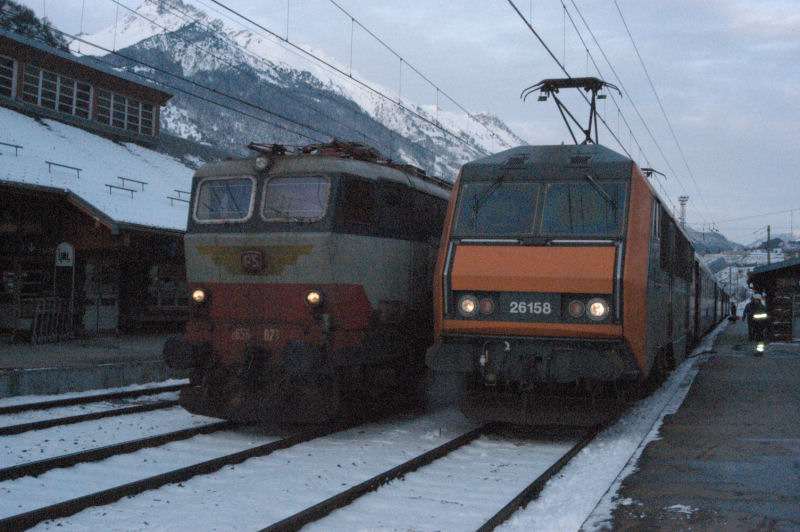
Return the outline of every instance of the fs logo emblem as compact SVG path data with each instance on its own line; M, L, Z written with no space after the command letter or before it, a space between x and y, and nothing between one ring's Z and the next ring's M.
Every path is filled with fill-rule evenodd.
M258 250L248 250L241 253L241 264L245 273L256 274L261 273L264 269L264 259L262 251Z

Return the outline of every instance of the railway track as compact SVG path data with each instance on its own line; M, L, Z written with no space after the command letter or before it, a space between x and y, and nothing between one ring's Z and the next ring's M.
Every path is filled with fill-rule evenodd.
M28 476L37 476L57 468L71 467L77 464L98 461L120 454L131 453L141 449L159 446L172 442L190 438L200 434L207 434L233 428L234 424L227 421L220 421L186 429L179 430L139 439L68 454L46 459L34 461L0 469L0 482Z
M179 391L184 385L168 385L137 390L86 395L78 396L62 399L27 403L23 404L0 407L0 415L17 414L23 412L34 410L42 410L63 407L74 406L98 402L119 400L151 395L155 395L167 392L174 392Z
M14 435L30 431L41 430L48 428L72 424L109 417L127 415L146 412L174 407L179 404L177 400L164 400L141 405L129 406L77 415L49 419L0 427L0 436Z
M169 484L183 482L195 476L212 473L228 466L238 464L252 458L265 456L279 450L288 448L342 429L341 425L320 427L303 431L295 435L238 452L228 454L212 459L118 486L0 519L0 530L19 530L31 527L43 521L67 517L87 508L106 504ZM61 457L70 460L74 458Z
M286 532L295 531L323 518L336 510L344 508L368 493L376 491L393 480L400 478L436 461L459 449L468 445L481 436L498 432L502 425L495 423L489 423L472 430L436 448L354 486L306 509L262 529L261 532ZM492 530L506 520L517 510L536 498L547 482L555 475L582 449L594 438L603 427L597 426L587 431L545 471L534 479L520 492L480 526L477 530L483 532Z
M330 518L337 524L341 511L348 515L359 515L358 505L383 505L397 487L411 484L426 485L431 477L447 477L435 469L461 453L458 463L477 462L492 463L500 447L513 448L520 446L515 455L503 456L499 461L512 462L528 454L534 444L550 448L547 464L531 470L528 463L513 466L523 473L524 483L518 480L505 490L495 493L495 489L483 489L482 484L491 485L481 474L468 473L460 477L455 484L466 485L489 501L490 511L484 511L478 525L466 527L481 530L491 530L539 494L545 483L594 437L599 428L588 432L534 434L509 431L507 426L488 424L474 429L467 426L454 437L445 438L443 433L435 437L441 443L435 447L431 445L395 448L386 462L394 466L376 475L383 468L371 466L372 473L358 477L339 476L337 457L328 462L327 475L308 477L312 482L319 483L319 479L328 486L315 485L312 493L329 494L318 497L319 502L302 509L304 505L292 504L296 512L288 517L282 517L288 513L279 506L262 515L279 519L263 530L296 530L310 524L310 528L324 530L330 526ZM263 480L280 483L283 475L274 467L278 464L298 464L300 457L327 456L338 449L345 455L360 455L359 446L343 445L357 434L376 432L370 437L377 441L387 439L380 434L408 432L408 428L392 423L369 428L360 426L346 433L351 436L336 435L329 439L323 436L354 427L334 426L320 427L266 443L250 442L254 447L221 456L210 454L211 460L200 461L190 452L184 464L196 463L161 473L162 469L149 470L147 478L140 478L139 468L135 466L132 476L109 476L117 481L98 483L92 488L76 492L84 494L67 500L64 494L75 494L73 490L62 491L50 497L35 498L42 507L36 508L32 501L27 505L20 505L16 515L10 515L17 506L7 506L3 513L9 516L0 519L0 530L17 530L31 527L43 521L65 518L85 509L104 505L171 484L167 498L173 498L176 489L181 491L184 482L200 475L212 475L200 481L199 485L228 486L239 491L242 480L230 483L228 466L241 463L251 458L262 457L286 448L290 454L277 455L270 462L252 463L243 470L237 468L236 479L243 479L246 471L262 476L268 471L272 472ZM72 473L70 469L53 470L147 448L194 435L231 428L225 421L176 432L109 446L24 464L0 470L0 483L13 480L12 484L0 485L0 492L7 489L25 491L30 484L44 485L50 482L70 484L71 475L78 477L105 475L104 471L118 469L121 457L115 462L81 466ZM162 461L162 465L170 465L177 449L165 453L157 448L135 458L135 462ZM237 431L217 440L203 440L214 449L228 438L248 435ZM450 496L448 490L457 491L458 485L443 487L443 498L457 500L458 495ZM251 485L255 495L269 498L268 494ZM398 465L398 453L406 454L410 459ZM329 497L339 483L349 487ZM440 426L441 421L425 422L421 427ZM191 493L209 492L195 484ZM298 490L298 502L309 495ZM36 479L20 477L48 473ZM280 490L282 497L296 489ZM301 444L320 437L309 447ZM403 500L413 501L420 498L403 496ZM182 449L194 449L196 442L187 447L184 443ZM422 432L424 439L429 439L431 432ZM124 457L126 463L134 462L131 458ZM164 495L154 495L158 501ZM319 463L309 457L310 463ZM392 482L402 478L405 482ZM414 427L416 422L408 421ZM528 441L532 436L536 441Z
M100 419L107 417L147 412L173 407L178 404L178 400L160 400L140 404L108 408L72 415L48 418L29 422L0 426L0 436L12 435L59 426ZM128 399L144 398L160 394L176 392L181 389L182 385L170 385L133 391L116 392L101 394L84 395L62 399L36 402L8 406L0 408L0 416L8 416L23 415L29 412L51 410L70 407L121 401Z

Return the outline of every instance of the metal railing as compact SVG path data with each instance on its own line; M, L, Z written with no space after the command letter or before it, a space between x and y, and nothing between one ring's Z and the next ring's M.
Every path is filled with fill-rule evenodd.
M73 333L73 322L68 301L62 298L54 297L40 297L34 299L34 308L31 327L31 343L35 345L45 343L56 342L71 337Z

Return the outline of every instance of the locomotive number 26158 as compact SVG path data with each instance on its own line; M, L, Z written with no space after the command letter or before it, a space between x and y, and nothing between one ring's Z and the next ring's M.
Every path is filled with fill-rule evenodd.
M514 314L552 314L552 306L550 302L528 301L510 301L509 313Z

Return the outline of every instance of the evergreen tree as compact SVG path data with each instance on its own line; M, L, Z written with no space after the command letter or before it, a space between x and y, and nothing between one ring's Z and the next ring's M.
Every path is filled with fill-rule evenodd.
M0 0L0 28L32 38L43 42L55 48L68 51L68 43L61 33L52 29L46 17L41 20L37 18L32 10L12 0Z

